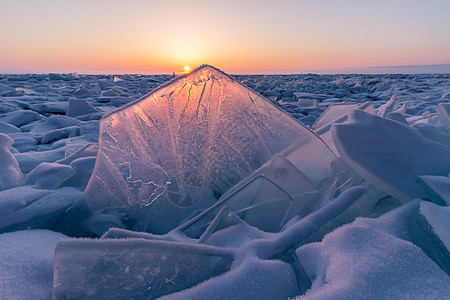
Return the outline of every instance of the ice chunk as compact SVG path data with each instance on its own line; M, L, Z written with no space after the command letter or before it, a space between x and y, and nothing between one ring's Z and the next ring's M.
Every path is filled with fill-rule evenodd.
M14 142L12 146L13 147L20 152L24 152L33 151L37 149L37 145L38 143L37 139L33 138L29 133L25 132L20 132L16 133L12 133L8 135L14 140Z
M75 170L69 166L56 163L44 163L46 162L40 164L29 173L26 177L24 183L26 185L33 185L34 188L41 189L55 189L61 185L62 183L76 174Z
M0 234L0 290L2 299L19 299L23 300L50 299L52 291L53 267L53 258L57 240L64 237L62 234L45 230L26 230L15 232Z
M450 168L450 147L427 139L415 130L404 124L375 116L356 109L349 117L348 123L334 125L333 130L334 142L343 160L347 163L359 174L385 192L405 202L415 198L427 197L425 193L416 182L416 178L421 175L448 175Z
M70 99L69 102L69 106L66 115L71 117L75 117L88 114L100 112L98 110L89 104L86 100L82 99Z
M335 155L340 156L333 141L331 130L332 125L337 123L341 123L346 121L348 114L357 109L363 110L369 113L374 114L375 112L370 102L365 102L360 105L343 103L331 105L324 111L318 119L317 118L318 123L313 124L313 128L320 137L328 146L333 151Z
M212 293L211 287L217 287L218 291L224 291L230 287L229 282L235 283L244 279L251 280L251 285L243 285L244 293L252 294L261 292L259 287L264 286L265 293L287 293L292 296L297 290L296 280L291 266L281 261L270 260L294 247L316 230L342 212L365 193L365 187L354 187L347 190L329 204L301 220L282 233L265 233L241 222L218 231L205 240L209 243L220 244L231 247L230 249L182 243L151 240L157 237L147 233L127 232L123 230L111 230L101 240L77 239L65 240L60 242L55 252L55 269L54 298L64 297L83 298L89 293L95 296L105 295L109 297L118 291L117 297L156 297L185 289L213 276L217 276L186 292L188 297L203 297L196 291L205 289ZM272 271L254 275L255 266L267 263L273 267ZM106 239L107 236L114 237L132 237L127 239ZM182 294L174 294L175 298ZM219 275L229 270L225 275ZM135 239L140 237L145 239Z
M420 212L426 219L432 228L434 232L440 239L447 249L447 251L450 251L450 231L448 230L450 227L450 207L442 207L426 201L420 203ZM450 270L450 257L447 255L447 264ZM449 252L446 253L449 254Z
M79 188L83 190L86 186L93 171L95 165L96 157L82 157L71 161L70 166L75 170L76 174L64 183L65 186L74 186Z
M298 103L299 106L308 107L312 106L312 102L311 99L307 98L299 98L297 103Z
M61 139L74 137L78 135L79 135L79 126L70 126L64 128L53 130L43 135L41 141L42 144L50 143Z
M13 142L11 138L4 134L0 133L0 191L12 188L18 186L20 181L22 177L22 173L19 168L19 165L15 157L11 154L10 149Z
M62 215L74 202L81 195L81 191L72 187L66 187L56 190L41 190L28 187L18 187L20 188L11 189L0 193L0 208L6 207L2 212L2 216L0 219L0 232L18 230L29 228L44 228L46 229L53 228L56 222L60 219Z
M271 160L253 173L247 178L236 185L226 193L222 197L217 204L221 203L225 204L228 208L250 225L268 232L278 232L286 222L287 215L291 207L295 205L297 213L309 204L309 202L315 200L314 197L306 197L305 194L316 191L317 187L308 177L301 172L290 162L280 154L276 154Z
M74 118L66 116L58 115L54 115L44 119L37 123L28 125L26 129L30 128L29 129L30 132L36 136L42 136L53 130L65 128L65 127L76 126L80 124L80 121Z
M12 125L7 123L3 122L0 121L0 133L3 133L8 134L21 132L21 130L15 126Z
M90 95L92 93L89 90L84 87L81 87L79 88L73 92L73 95L81 97L86 97Z
M438 114L448 133L450 133L450 103L441 103L437 105L436 110Z
M386 117L389 119L399 122L403 123L404 124L408 124L407 120L405 118L402 113L396 112L389 112Z
M357 103L337 103L339 104L334 104L327 107L326 109L314 123L312 126L313 129L317 129L327 124L332 123L336 120L345 115L346 115L355 109L359 106Z
M66 147L66 149L65 153L66 157L60 160L56 161L57 163L64 164L69 164L73 162L75 160L84 157L92 157L92 156L96 157L98 149L98 146L92 143L91 143L84 145L76 150L75 151L70 149L70 147Z
M435 203L442 204L447 203L445 204L450 205L450 178L447 176L430 176L422 175L424 176L419 176L418 180L422 185L426 192Z
M63 159L65 155L65 150L61 148L52 150L36 152L38 151L32 151L24 153L19 153L14 155L19 164L20 168L22 172L27 173L34 169L38 165L43 162L54 162Z
M205 65L160 87L151 94L104 117L100 123L100 148L94 172L82 198L71 210L66 223L77 223L69 216L83 215L110 207L120 207L126 210L129 220L135 222L133 229L159 233L164 233L175 227L195 211L210 206L234 185L267 162L276 153L287 151L284 156L313 182L317 185L332 173L330 165L335 158L329 148L308 129L263 98L215 68Z
M50 193L52 191L46 191L42 190L34 189L28 186L21 186L14 188L10 189L0 192L0 216L4 216L15 211L44 196Z
M392 112L395 104L397 101L397 97L396 95L392 95L390 99L384 104L378 108L377 113L378 116L385 118L389 115L388 114Z
M42 119L41 115L33 111L25 110L18 110L5 114L0 117L0 121L11 124L12 125L18 127L20 127L34 121Z
M116 96L116 94L114 90L110 88L110 89L103 90L101 93L102 96Z
M434 141L442 143L450 146L450 133L447 133L442 127L442 129L437 126L431 124L425 123L418 123L411 126L419 130L423 136Z
M0 95L5 95L14 91L15 89L2 83L0 83Z
M65 114L67 111L69 105L68 104L64 98L64 102L58 101L48 101L41 103L30 105L30 110L36 111L37 112L41 114L49 113L56 114Z
M94 299L98 298L119 299L152 299L191 287L211 277L219 275L229 270L231 266L232 252L222 249L209 246L147 240L131 238L132 239L101 239L97 240L81 239L63 239L59 241L55 253L53 295L53 299Z
M238 217L234 213L230 212L229 215L222 219L218 226L214 226L214 222L212 222L204 234L200 237L199 241L209 245L218 246L216 247L234 248L238 249L246 243L256 239L270 239L274 237L274 233L268 233L251 226L244 222ZM209 234L208 229L217 230L210 235Z

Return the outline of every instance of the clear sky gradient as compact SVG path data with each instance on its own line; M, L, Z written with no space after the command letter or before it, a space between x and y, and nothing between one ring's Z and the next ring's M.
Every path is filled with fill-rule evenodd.
M181 72L186 64L193 67L206 62L230 73L285 73L318 72L366 69L371 67L450 64L450 0L379 0L375 1L355 0L293 0L253 1L237 0L209 1L91 0L0 0L0 73L37 73L60 72L97 73L162 73Z

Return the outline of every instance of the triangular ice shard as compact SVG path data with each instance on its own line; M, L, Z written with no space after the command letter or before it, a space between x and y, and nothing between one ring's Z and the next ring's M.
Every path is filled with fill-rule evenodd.
M187 75L179 77L160 87L145 97L119 109L103 118L100 123L99 151L94 171L83 196L70 211L65 223L85 218L90 215L97 221L109 214L120 215L122 224L111 225L160 234L167 232L197 211L213 204L234 185L260 167L276 153L281 153L301 171L309 176L312 182L317 185L331 173L330 163L336 158L325 144L311 131L258 94L252 91L224 73L205 64ZM108 228L97 228L95 233L100 234Z

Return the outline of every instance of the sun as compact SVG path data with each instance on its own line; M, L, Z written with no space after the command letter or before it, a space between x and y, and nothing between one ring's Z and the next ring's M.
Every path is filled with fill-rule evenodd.
M187 73L188 72L190 71L190 67L189 66L185 66L184 69Z

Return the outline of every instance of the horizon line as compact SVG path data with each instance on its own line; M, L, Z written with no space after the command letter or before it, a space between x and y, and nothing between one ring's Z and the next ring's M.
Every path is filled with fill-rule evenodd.
M445 63L441 64L429 64L407 65L381 66L346 67L315 68L295 69L283 69L251 70L235 72L232 71L227 73L235 75L290 75L313 74L327 75L352 74L422 74L450 74L450 63ZM151 71L123 70L126 68L117 68L117 71L97 70L65 71L57 71L39 72L0 70L0 74L5 75L21 75L34 74L38 75L53 74L72 74L74 73L80 75L172 75L174 74L179 75L183 73L178 70L157 70ZM392 71L395 69L407 70L410 69L410 72L403 73ZM432 68L432 71L425 71L420 69ZM392 69L390 72L380 72L380 71Z

